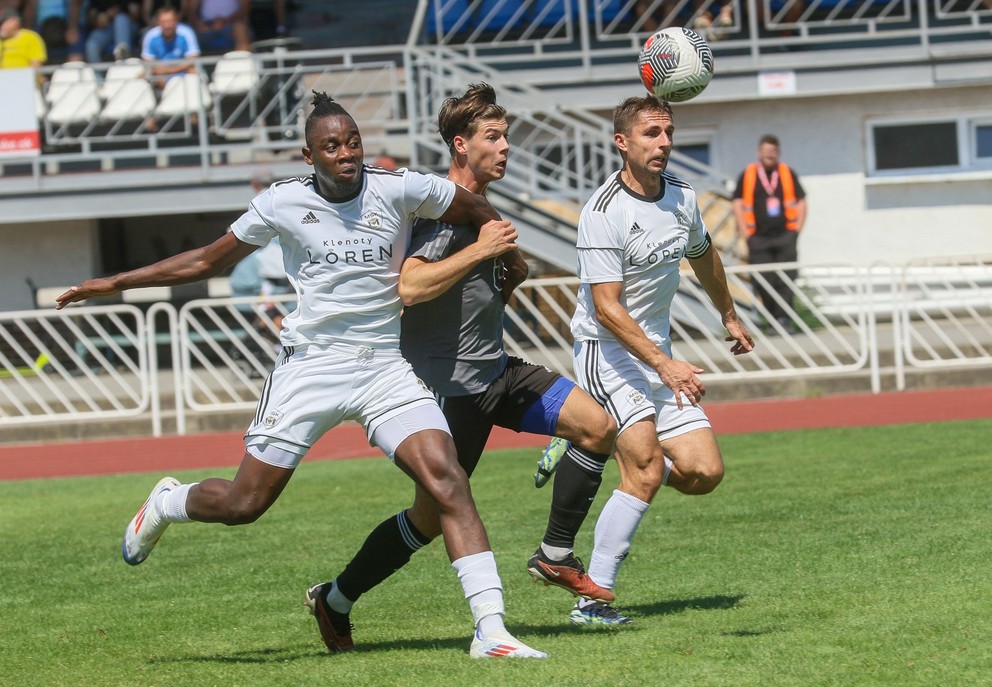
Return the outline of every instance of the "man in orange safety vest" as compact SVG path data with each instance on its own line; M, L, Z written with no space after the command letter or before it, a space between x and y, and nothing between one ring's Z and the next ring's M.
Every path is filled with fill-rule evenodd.
M797 241L807 214L806 194L795 171L780 161L780 147L778 137L767 133L759 140L758 161L748 165L738 178L733 203L734 213L739 234L746 239L750 264L793 263L798 259ZM795 314L792 308L793 294L792 283L797 275L795 269L775 270L758 272L753 281L765 312L766 325L774 330L773 320L789 333L795 331Z

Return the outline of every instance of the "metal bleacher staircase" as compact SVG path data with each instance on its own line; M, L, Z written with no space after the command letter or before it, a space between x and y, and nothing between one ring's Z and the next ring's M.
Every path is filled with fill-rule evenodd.
M416 109L409 114L412 165L437 169L446 168L450 153L437 134L436 115L443 100L470 83L484 81L494 86L508 111L511 169L505 178L490 187L491 200L497 209L515 222L521 236L520 242L525 251L574 275L576 226L579 209L597 187L620 168L620 159L613 142L613 123L593 113L550 105L540 89L513 81L504 74L459 51L438 47L409 49L406 73L417 75L411 85L417 91ZM668 170L690 180L704 202L701 209L708 220L718 220L719 245L730 249L733 244L726 175L675 151Z

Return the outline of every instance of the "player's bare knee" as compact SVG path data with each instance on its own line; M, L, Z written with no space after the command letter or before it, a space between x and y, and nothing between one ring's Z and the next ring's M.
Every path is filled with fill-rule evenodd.
M446 470L439 474L435 474L429 484L423 485L436 502L439 513L450 513L458 511L471 501L470 489L468 479L465 473L456 463L451 469Z
M589 450L601 454L609 454L613 451L618 429L615 419L610 415L603 413L601 420L590 428L590 446L586 447Z
M233 526L251 524L258 520L264 513L266 509L259 506L253 503L238 503L229 508L225 522L225 524Z
M696 495L703 495L708 494L715 490L722 480L724 475L724 470L722 465L708 465L701 466L695 470L689 476L687 474L689 486L685 493Z

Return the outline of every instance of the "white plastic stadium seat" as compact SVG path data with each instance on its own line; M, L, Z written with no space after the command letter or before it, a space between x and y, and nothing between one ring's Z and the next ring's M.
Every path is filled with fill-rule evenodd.
M156 106L156 98L151 84L143 78L139 77L120 81L100 112L100 119L106 122L143 119L151 115Z
M54 126L60 126L68 124L87 123L94 119L101 110L97 83L93 81L70 84L60 95L58 99L52 102L46 119Z
M171 78L166 84L155 112L157 116L168 117L179 115L197 113L201 107L207 109L212 103L212 97L209 90L198 74L184 74L184 75Z
M63 94L75 85L82 83L91 83L95 88L97 80L95 71L84 62L67 62L56 69L52 73L45 96L47 103L52 104L61 99Z
M100 98L106 102L111 99L118 88L124 83L130 80L143 77L144 73L144 66L139 58L130 58L124 62L111 65L107 70L105 74L103 83L100 88Z
M217 62L211 79L210 89L217 97L247 94L259 80L258 67L253 54L247 51L232 51L223 55Z

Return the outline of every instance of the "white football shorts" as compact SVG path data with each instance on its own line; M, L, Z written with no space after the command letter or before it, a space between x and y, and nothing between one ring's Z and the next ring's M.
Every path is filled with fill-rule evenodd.
M427 429L438 429L450 434L450 430L432 394L396 348L383 349L339 343L284 347L262 389L255 416L246 433L245 440L247 451L263 462L291 469L296 467L304 455L322 435L342 422L351 420L362 423L372 445L377 445L391 460L398 445L411 434Z
M639 420L654 415L659 440L672 438L699 429L712 427L701 406L692 406L683 393L683 408L679 410L673 391L663 383L658 373L637 358L617 341L584 340L575 342L573 349L573 364L577 383L611 414L618 424L618 434Z

